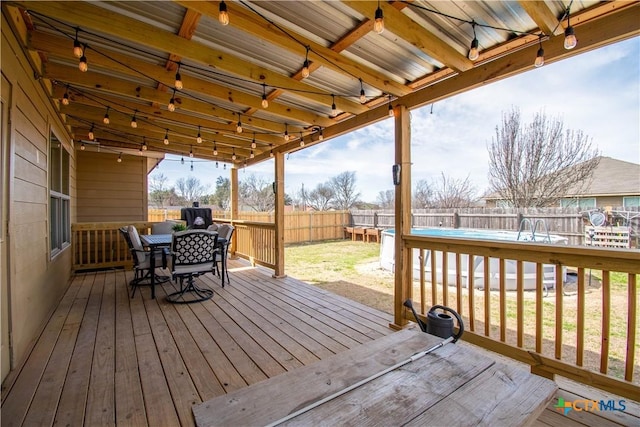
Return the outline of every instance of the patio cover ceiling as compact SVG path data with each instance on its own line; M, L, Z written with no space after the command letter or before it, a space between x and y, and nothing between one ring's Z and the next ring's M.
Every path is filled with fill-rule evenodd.
M402 104L412 109L533 68L538 49L542 46L546 64L637 35L640 29L640 3L633 1L572 1L568 12L569 1L332 1L226 1L229 25L219 23L220 1L72 1L2 1L3 11L28 53L36 78L40 78L77 145L97 144L115 151L143 149L211 160L247 165L270 158L270 152L291 152L351 131L388 117L390 105ZM579 43L571 50L564 49L564 32L569 23L574 29ZM87 60L88 71L81 72L73 48L76 36ZM374 17L378 6L383 11L385 30L379 35L374 29ZM472 61L467 56L475 34L479 47L479 57ZM304 59L308 60L309 77L303 77ZM183 89L176 88L176 73L180 73ZM91 128L97 142L88 139ZM171 98L176 110L167 109ZM66 95L70 101L66 106L62 101ZM108 113L110 124L102 123Z

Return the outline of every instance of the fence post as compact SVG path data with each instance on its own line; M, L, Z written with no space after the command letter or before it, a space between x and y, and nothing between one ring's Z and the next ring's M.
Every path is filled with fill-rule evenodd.
M374 212L373 221L373 227L376 228L377 228L378 224L378 211Z
M460 228L460 217L457 211L453 213L453 218L454 228L456 229Z
M313 219L313 211L308 211L309 215L309 242L312 242L313 240L313 234L312 236L313 230L313 225L312 227Z

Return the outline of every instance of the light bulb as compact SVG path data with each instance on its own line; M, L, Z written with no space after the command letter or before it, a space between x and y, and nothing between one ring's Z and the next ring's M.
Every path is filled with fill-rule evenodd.
M168 107L168 111L173 112L175 111L175 99L172 97L169 102Z
M255 156L254 152L253 151L252 149L250 153L250 157L252 160Z
M169 145L168 132L168 128L167 130L163 141L164 145Z
M267 98L265 94L263 94L261 104L264 109L268 108L269 104Z
M251 148L254 149L256 148L256 144L255 139L253 139L251 144Z
M108 112L107 112L103 118L103 123L108 125L109 123L110 125L110 120Z
M537 55L534 64L535 67L540 67L544 65L544 50L541 46L537 51Z
M191 149L189 155L192 159L194 155L192 150Z
M394 112L393 108L391 104L389 104L388 111L389 118L390 117L394 117Z
M91 129L88 134L89 141L90 140L94 140L94 135L95 137L93 130L93 124L91 128Z
M300 142L300 146L303 147L304 147L305 143L303 139L301 139Z
M324 140L323 139L323 131L322 129L318 130L320 131L318 139L320 141Z
M184 164L184 159L185 158L181 157L181 164Z
M199 144L203 143L202 142L202 138L200 134L201 133L199 133L196 139L196 142Z
M237 133L242 133L243 130L241 122L240 121L237 123L237 127L236 129Z
M471 47L467 58L473 61L477 60L479 56L479 50L478 52L479 43L477 39L478 38L474 38L471 44Z
M222 0L219 6L219 14L218 19L220 23L224 26L228 25L229 23L229 17L226 3Z
M83 53L79 61L79 69L81 72L85 72L88 70L88 66L86 56L85 57Z
M366 95L364 89L361 89L360 94L360 102L364 104L365 103L367 99L366 100Z
M218 155L217 145L216 147L215 142L214 144L213 155L216 156Z
M81 146L80 148L83 152L85 150L85 146L84 143L81 143Z
M576 38L574 30L572 26L568 26L565 31L564 48L568 50L575 48L577 44L577 38Z
M289 141L290 137L287 130L285 130L284 136L284 140L287 141Z
M378 7L375 12L374 30L376 33L381 34L384 30L384 20L382 8Z
M336 116L338 115L338 111L335 103L333 103L331 107L331 116Z
M117 160L118 163L121 163L122 161L122 159L121 154L120 154Z
M73 53L76 58L81 58L83 55L83 51L80 43L77 38L74 41Z
M142 149L143 151L147 151L148 150L148 146L147 146L146 142L142 145Z
M237 157L234 151L232 155L232 160L235 161Z
M137 129L137 123L135 115L134 115L131 120L130 126L135 129L136 127Z
M62 103L64 105L69 105L70 101L69 102L69 97L67 92L65 92L64 96L63 94Z
M274 155L273 150L270 150L270 157L274 157Z
M310 73L309 68L309 61L305 59L304 64L301 73L302 77L305 78L309 77Z
M175 81L174 86L176 89L183 89L183 83L181 79L181 76L179 72L177 72L175 77Z

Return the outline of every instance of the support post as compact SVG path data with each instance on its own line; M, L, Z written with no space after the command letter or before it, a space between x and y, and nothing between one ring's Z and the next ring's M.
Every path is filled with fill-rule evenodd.
M235 165L232 165L230 169L230 218L232 226L234 222L239 219L238 215L239 211L239 193L238 170ZM238 233L237 231L233 233L232 238L230 244L229 251L232 258L234 258L237 246L237 237Z
M394 108L395 124L395 165L400 165L399 176L394 176L395 184L395 242L394 323L389 326L396 329L404 327L407 323L404 314L403 302L412 296L412 250L405 247L402 235L410 234L412 223L411 200L411 167L410 144L411 139L410 130L410 112L405 106L399 105Z
M284 183L284 163L285 159L283 153L278 152L274 154L275 160L275 233L274 241L275 255L275 265L273 277L278 278L286 277L284 270L285 263L284 260L284 200L285 196Z

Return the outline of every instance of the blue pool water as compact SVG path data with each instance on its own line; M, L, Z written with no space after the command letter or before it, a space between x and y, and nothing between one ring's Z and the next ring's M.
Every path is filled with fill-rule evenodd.
M518 232L514 231L500 230L466 229L438 228L413 228L410 234L415 235L434 237L450 237L474 240L482 239L487 240L514 241L518 241ZM560 236L550 235L551 243L560 243L566 239ZM520 237L520 241L532 241L530 233L522 233ZM542 242L548 235L538 234L534 240ZM392 228L383 232L393 235L396 233Z

